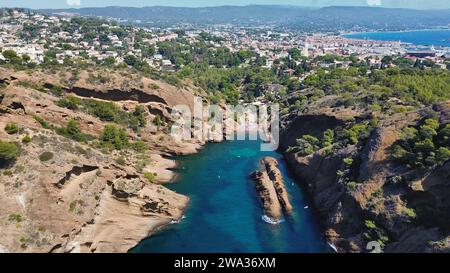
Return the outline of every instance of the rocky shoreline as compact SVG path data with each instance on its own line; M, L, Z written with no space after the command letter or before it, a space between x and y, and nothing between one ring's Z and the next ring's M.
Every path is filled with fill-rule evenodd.
M0 99L0 127L4 128L8 123L17 123L21 133L10 135L0 129L0 136L2 140L20 143L24 136L29 136L32 140L22 147L22 154L7 171L0 175L0 217L1 221L0 252L126 252L138 243L171 222L180 220L190 198L169 190L162 185L176 181L178 175L173 171L177 166L177 162L168 158L173 155L186 155L198 153L207 141L220 142L224 139L223 135L213 132L209 134L209 140L175 141L167 131L152 122L157 116L168 122L174 122L170 113L173 106L183 104L192 108L195 100L193 93L186 87L182 90L162 82L143 77L131 80L109 70L111 80L106 84L93 83L88 80L90 74L83 71L75 82L68 82L61 79L59 75L37 71L32 75L0 68L0 80L4 85ZM113 102L123 111L129 112L138 105L144 106L147 113L147 125L138 133L127 129L130 141L143 140L151 151L142 155L131 152L114 151L108 155L94 147L65 138L57 134L53 128L66 126L69 120L76 120L80 131L93 136L99 136L107 122L84 112L59 106L57 101L68 95L80 100L87 99L103 102ZM44 152L53 156L48 162L37 160ZM212 130L212 125L205 120L203 130Z
M11 164L4 167L0 176L0 252L88 252L126 252L161 227L181 218L189 199L162 186L177 179L173 170L178 163L165 157L175 154L190 154L198 152L203 142L181 143L172 141L165 132L151 122L157 114L170 121L169 109L177 104L182 103L192 106L194 98L190 92L177 89L164 83L145 78L130 81L118 74L111 74L110 85L88 83L86 74L81 74L77 81L66 85L58 76L37 71L34 75L0 69L4 85L0 99L0 128L5 128L6 124L14 123L19 126L19 133L9 134L2 129L0 133L2 141L21 143L21 155ZM95 97L97 101L113 102L124 112L141 105L147 110L147 126L139 134L127 128L129 141L143 140L150 150L142 154L132 151L114 151L106 154L94 145L80 142L59 135L54 128L66 126L69 120L76 120L81 132L98 137L107 123L92 115L79 111L58 106L57 101L62 98L61 94L54 95L57 86L61 86L62 91L80 99ZM151 90L152 83L158 84L159 90ZM22 143L24 136L30 137L30 142ZM44 159L43 154L49 157Z
M255 188L264 210L266 216L270 218L271 222L279 222L283 217L284 213L291 213L292 209L287 190L286 190L280 170L278 168L278 164L277 160L271 157L266 157L260 160L260 169L257 171L251 174L251 178L255 181Z

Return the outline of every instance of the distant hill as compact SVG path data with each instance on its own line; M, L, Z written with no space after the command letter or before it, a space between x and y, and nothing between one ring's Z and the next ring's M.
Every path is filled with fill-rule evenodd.
M189 8L156 6L139 8L127 7L114 7L92 8L48 10L40 10L46 13L70 13L88 16L98 16L119 19L154 26L166 26L184 24L206 25L213 24L234 24L246 26L271 25L308 30L324 30L328 31L343 30L355 30L376 29L395 30L425 28L450 25L450 10L427 10L395 9L368 7L337 7L311 8L291 6L277 6L251 5L249 6L225 6L198 8Z
M283 20L291 20L300 15L304 15L313 9L307 8L280 6L263 6L254 5L250 6L226 6L195 8L173 7L156 6L139 8L131 7L120 7L114 6L110 7L98 8L63 9L53 10L40 10L46 13L72 13L82 15L101 16L103 17L114 18L159 26L164 26L178 24L198 24L202 25L211 24L225 24L229 23L240 24L250 24L275 23L279 24Z

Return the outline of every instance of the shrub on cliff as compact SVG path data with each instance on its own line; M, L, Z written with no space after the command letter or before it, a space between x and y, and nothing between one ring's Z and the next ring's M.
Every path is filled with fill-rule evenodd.
M15 123L8 123L5 127L5 129L6 133L11 134L9 135L15 134L19 132L19 128L17 124Z
M51 152L43 152L39 157L40 161L45 162L50 160L53 159L54 154Z
M18 223L22 222L23 218L21 215L22 214L18 214L12 213L14 214L10 214L8 218L8 220L14 222Z
M73 96L68 96L67 98L63 98L57 101L56 104L61 107L73 110L78 110L80 102L81 101L77 98Z
M147 151L148 148L147 144L143 141L142 140L138 140L138 141L132 143L131 145L132 149L136 151L136 152L143 153L146 151Z
M159 127L160 126L165 126L166 124L164 117L159 116L161 115L156 115L153 120L153 124Z
M0 163L6 163L15 159L20 155L21 151L19 144L11 142L8 142L0 141Z
M6 60L10 60L15 58L19 58L19 57L15 51L13 50L6 50L2 52L2 54L5 58Z
M26 144L31 142L32 140L30 136L28 135L30 134L26 134L22 139L22 143Z
M52 94L59 97L60 96L63 94L63 88L60 86L56 85L52 87L50 91Z
M51 125L41 117L37 115L35 115L34 118L42 127L42 128L47 129L51 129L52 127L52 125Z
M363 141L369 137L374 127L375 123L375 121L365 121L360 123L352 125L342 131L341 138L346 144L357 144L360 142L358 141Z
M138 131L140 127L145 127L147 123L146 117L147 113L145 109L142 105L138 105L134 110L129 116L129 127L133 129L136 133Z
M376 225L374 221L368 220L366 220L365 223L366 228L366 232L364 233L364 237L369 241L377 241L381 246L385 246L387 242L388 244L389 239L384 230L380 228Z
M436 161L438 165L442 165L446 162L450 160L450 149L446 147L440 147L438 151L437 150Z
M305 135L301 137L303 138L297 139L297 147L300 154L306 156L306 155L310 155L317 151L320 147L319 146L320 142L317 138L310 135Z
M8 63L12 65L16 68L19 69L23 67L23 63L24 59L20 56L13 50L6 50L1 53L6 61Z
M450 124L446 124L439 132L439 136L438 134L440 144L443 146L445 146L450 147Z
M156 173L146 172L145 171L144 176L148 181L148 182L153 183L157 175Z
M133 113L133 117L134 116L138 119L139 123L139 126L144 127L146 126L147 122L146 118L145 118L147 113L146 112L145 108L141 105L137 105Z
M324 154L326 155L331 154L333 150L334 140L334 130L329 129L324 132L323 137L321 141L317 138L313 136L309 135L305 135L300 138L296 140L296 147L289 147L286 152L299 152L303 156L311 155L317 151L322 148L324 149Z
M350 167L353 163L355 161L351 158L344 158L343 161L346 167Z
M66 127L66 132L75 139L80 139L82 138L82 134L81 130L78 126L77 120L71 119L68 123Z
M115 121L117 114L119 111L118 107L113 103L111 102L105 102L88 99L90 100L85 100L84 99L83 104L85 108L88 113L97 117L103 121Z
M77 141L84 142L88 140L93 138L93 137L83 133L79 127L77 121L73 119L71 119L66 126L67 127L61 127L56 129L56 132L61 135L74 140Z
M121 156L116 159L116 163L123 166L124 165L126 164L126 160L124 156Z
M334 142L334 131L330 129L329 129L324 132L322 142L322 146L325 147L332 146Z
M101 146L105 147L105 148L121 150L129 147L129 143L128 138L126 131L122 128L119 128L115 125L110 124L105 126L103 131L100 137Z

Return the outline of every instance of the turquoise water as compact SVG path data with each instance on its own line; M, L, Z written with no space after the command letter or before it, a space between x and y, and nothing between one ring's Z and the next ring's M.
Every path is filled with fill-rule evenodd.
M346 35L344 36L348 38L363 39L377 40L390 41L400 41L416 45L435 46L443 46L450 47L450 30L446 29L444 30L424 30L416 31L394 32L378 32L358 33Z
M299 186L293 180L279 154L275 152L260 152L260 141L232 141L216 144L208 144L201 153L191 156L177 158L180 163L180 178L178 182L167 187L191 198L189 205L185 212L185 216L180 223L170 225L142 242L131 252L165 253L182 252L186 253L191 252L196 253L203 252L210 253L221 252L230 253L249 252L253 253L266 252L278 253L301 252L325 252L329 249L320 232L320 227L309 202ZM272 156L278 159L294 208L294 213L282 223L277 225L272 225L262 220L263 212L254 188L253 182L248 178L250 173L258 168L258 160L265 156Z

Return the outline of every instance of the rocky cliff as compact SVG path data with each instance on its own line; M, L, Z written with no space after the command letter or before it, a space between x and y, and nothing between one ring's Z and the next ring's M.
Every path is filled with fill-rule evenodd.
M164 126L172 118L169 114L173 105L182 104L192 107L194 99L192 92L146 78L109 72L82 72L76 79L64 75L64 70L53 74L46 71L40 71L30 74L1 69L0 74L0 138L2 142L15 143L20 147L20 154L13 160L2 160L0 178L0 252L125 252L163 225L182 217L183 210L189 199L166 188L161 184L173 181L175 177L171 170L177 163L165 157L171 154L188 154L197 152L203 143L195 142L177 142L173 141ZM60 132L71 120L75 120L78 127L74 130L96 139L101 135L105 125L112 123L90 113L61 106L57 102L69 95L79 99L91 99L95 101L113 102L121 113L130 113L138 105L144 106L146 123L138 131L124 127L130 143L141 141L145 144L145 152L132 150L104 150L96 140L77 141ZM10 124L17 126L17 130L9 131L3 130ZM98 81L100 74L108 77L106 82ZM156 115L165 122L156 124Z
M375 116L366 110L358 109L349 110L342 108L318 107L314 105L300 115L290 115L285 117L280 142L288 163L300 182L306 186L323 223L326 228L324 232L329 242L342 252L366 252L375 250L367 244L373 242L377 243L384 252L450 252L448 221L450 202L449 198L450 180L449 162L428 171L418 170L399 163L393 159L393 146L403 139L406 127L413 128L432 115L440 121L439 127L444 128L448 123L449 102L436 105L431 109L426 108L398 114ZM428 221L427 214L438 216L439 221ZM326 131L329 137L334 132L334 143L330 143L330 137L325 140Z

